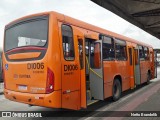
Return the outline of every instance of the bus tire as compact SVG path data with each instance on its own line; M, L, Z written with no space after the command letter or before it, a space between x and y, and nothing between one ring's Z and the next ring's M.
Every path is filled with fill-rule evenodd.
M121 96L122 90L121 84L119 80L120 79L115 79L113 83L113 87L112 92L113 90L113 97L112 95L113 101L117 101Z
M151 75L150 72L148 72L147 77L147 83L146 81L147 85L149 84L151 79Z

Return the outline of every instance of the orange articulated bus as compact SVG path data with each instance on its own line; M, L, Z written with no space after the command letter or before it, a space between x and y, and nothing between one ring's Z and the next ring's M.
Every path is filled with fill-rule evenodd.
M87 108L87 106L99 100L103 100L111 96L115 101L119 99L123 91L135 88L135 87L144 83L149 83L150 80L156 77L156 68L153 48L149 45L123 36L97 27L83 22L55 12L47 12L45 13L37 14L21 18L10 23L5 28L4 40L3 61L4 91L4 94L6 98L13 101L25 103L31 105L42 106L54 108L64 108L78 110L82 108Z

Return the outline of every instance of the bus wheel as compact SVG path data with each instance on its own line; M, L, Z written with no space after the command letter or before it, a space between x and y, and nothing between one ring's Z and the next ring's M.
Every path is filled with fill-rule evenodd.
M117 101L121 96L121 94L122 90L120 81L117 79L115 79L113 85L113 101Z
M148 71L147 78L147 84L149 84L151 79L151 75Z

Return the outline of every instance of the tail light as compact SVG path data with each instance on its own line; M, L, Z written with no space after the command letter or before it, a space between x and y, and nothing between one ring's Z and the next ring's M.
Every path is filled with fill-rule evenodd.
M54 74L48 67L47 72L47 76L46 89L46 93L50 93L54 91Z

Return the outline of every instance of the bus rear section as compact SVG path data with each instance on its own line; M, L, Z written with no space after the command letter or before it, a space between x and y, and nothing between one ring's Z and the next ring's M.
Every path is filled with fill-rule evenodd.
M85 44L84 33L80 31L77 27L70 25L60 21L64 21L64 16L53 12L48 15L29 16L18 20L13 22L6 26L5 31L4 48L3 61L4 81L5 85L4 94L6 98L11 100L28 104L56 108L64 108L78 110L81 108L86 108L88 100L86 100L86 84L85 65L90 65L85 63L86 59L85 50ZM98 99L102 99L103 95L103 88L101 88L100 91L95 92ZM97 43L97 48L99 51L99 43ZM59 16L59 21L57 20L56 16ZM96 79L94 85L98 82ZM94 38L93 43L97 40ZM98 92L100 92L100 96L99 97ZM103 82L99 84L103 85ZM99 56L101 54L96 54ZM91 87L94 88L95 86ZM91 60L87 58L90 61Z
M4 82L4 88L5 86L4 94L6 98L14 101L21 102L33 105L45 106L52 107L52 106L57 107L57 106L56 102L52 102L54 97L56 99L53 101L60 101L58 95L56 94L60 94L59 91L53 93L54 89L54 80L55 76L53 70L53 68L49 65L48 60L48 55L49 37L48 33L49 29L49 16L47 13L46 15L34 16L29 17L13 22L6 26L5 31L4 49L3 60Z

